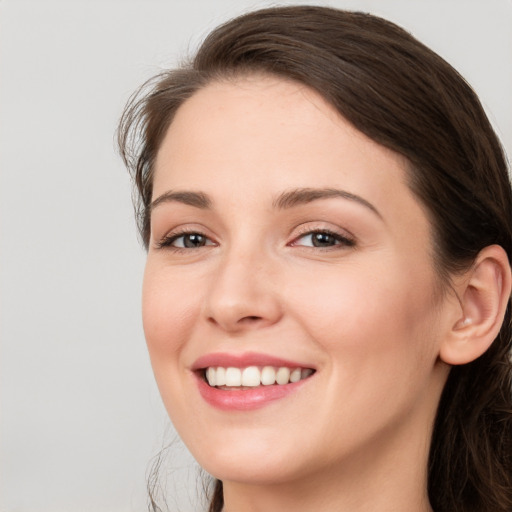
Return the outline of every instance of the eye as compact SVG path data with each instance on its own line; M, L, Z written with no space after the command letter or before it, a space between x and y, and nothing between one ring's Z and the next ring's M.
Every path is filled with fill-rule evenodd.
M354 246L355 242L343 235L326 230L318 230L314 231L311 231L302 235L295 240L292 245L296 246L300 246L320 248L328 248L338 246Z
M161 240L158 244L158 248L170 247L168 248L183 249L195 249L207 246L215 245L213 241L203 234L196 232L183 232L181 233L176 233L168 235Z

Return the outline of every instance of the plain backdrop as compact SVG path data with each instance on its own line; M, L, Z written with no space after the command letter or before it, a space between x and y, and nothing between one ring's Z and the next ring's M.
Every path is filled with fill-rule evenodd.
M0 453L0 512L126 512L146 510L145 474L151 458L173 437L153 380L143 337L140 315L140 292L145 253L138 244L132 214L129 180L114 149L114 131L126 98L142 81L190 53L211 28L230 17L253 8L267 6L268 2L232 0L47 1L0 0L0 116L1 320L0 386L1 394ZM478 92L510 156L512 150L512 2L508 0L361 0L324 2L323 4L373 12L399 23L457 67ZM185 449L176 443L168 460L170 510L197 511L195 467Z

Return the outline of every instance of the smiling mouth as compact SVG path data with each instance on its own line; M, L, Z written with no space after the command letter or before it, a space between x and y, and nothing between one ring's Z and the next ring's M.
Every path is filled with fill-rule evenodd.
M214 387L225 390L237 390L252 389L262 386L281 386L307 379L316 371L310 368L298 368L266 366L262 367L254 366L249 366L244 368L230 367L219 367L208 367L202 370L203 379L208 383L210 387Z

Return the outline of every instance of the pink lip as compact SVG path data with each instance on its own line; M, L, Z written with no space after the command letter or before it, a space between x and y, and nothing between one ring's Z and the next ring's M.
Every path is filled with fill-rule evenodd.
M296 390L311 378L284 385L279 385L261 386L254 388L242 390L229 390L212 387L199 376L196 373L196 379L199 391L204 400L211 405L219 409L227 411L247 411L261 408L274 401L285 397Z
M270 355L247 352L243 354L214 353L203 356L194 362L192 367L200 394L207 403L219 409L226 411L248 411L261 408L276 400L284 398L298 389L312 377L297 382L284 385L261 386L249 389L232 390L212 387L203 379L200 370L209 367L231 367L244 368L250 366L267 366L297 368L312 368L311 366L292 361L279 358Z
M304 364L299 362L283 359L269 355L252 352L248 352L241 354L217 353L208 354L197 359L190 368L194 371L210 367L229 367L244 368L250 366L270 366L296 368L314 368L308 364Z

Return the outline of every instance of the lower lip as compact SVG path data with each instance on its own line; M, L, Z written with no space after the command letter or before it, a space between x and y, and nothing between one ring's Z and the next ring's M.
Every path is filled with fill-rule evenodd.
M307 380L311 378L306 379L284 385L259 386L251 389L237 390L229 390L212 387L200 377L198 375L197 379L199 391L203 399L209 404L219 409L229 411L247 411L261 408L276 400L284 398L297 390Z

